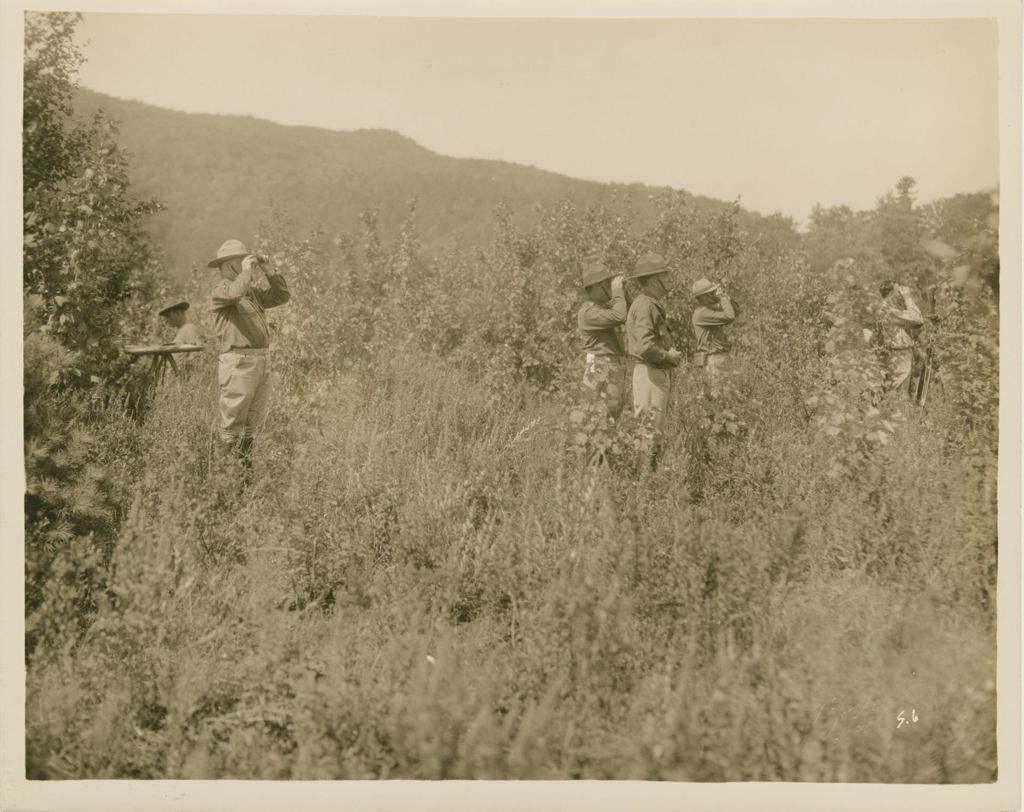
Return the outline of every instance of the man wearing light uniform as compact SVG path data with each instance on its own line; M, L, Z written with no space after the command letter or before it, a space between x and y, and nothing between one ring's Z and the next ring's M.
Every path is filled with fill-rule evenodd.
M218 249L217 256L208 265L219 270L221 278L212 291L212 305L218 342L218 381L220 390L218 432L223 448L233 448L246 466L250 468L253 442L263 425L270 393L271 375L269 354L270 335L264 310L286 303L291 298L286 282L266 258L251 254L239 240L228 240ZM264 290L254 286L254 280L264 276L269 288Z
M910 287L903 285L899 285L887 280L880 285L879 292L882 297L881 322L882 344L888 355L888 369L889 389L899 392L901 396L909 398L915 341L912 331L924 324L924 319L919 308L913 299Z
M625 387L625 353L617 330L625 323L627 311L623 288L623 278L596 261L585 268L582 281L587 299L578 310L578 325L586 360L583 384L604 401L608 415L614 422L622 412Z
M650 421L654 431L660 430L670 403L672 372L679 362L681 354L672 344L672 338L667 325L662 299L669 291L667 283L668 266L660 255L651 253L640 258L631 277L638 282L642 290L630 306L626 323L628 353L634 361L633 380L634 416Z

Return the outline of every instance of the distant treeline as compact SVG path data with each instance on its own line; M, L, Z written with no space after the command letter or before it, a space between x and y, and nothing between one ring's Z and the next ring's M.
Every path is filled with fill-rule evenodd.
M437 155L396 132L381 130L338 132L315 128L286 126L248 117L181 113L78 89L73 99L77 115L88 116L101 109L120 126L120 141L130 154L133 185L140 194L156 196L167 208L148 225L150 234L163 251L176 277L205 256L229 234L249 236L259 222L268 218L274 205L287 209L301 232L320 223L328 232L347 232L358 228L362 211L376 208L383 235L395 236L412 197L418 201L420 235L424 249L431 254L448 245L481 245L494 235L493 212L500 202L508 205L522 225L536 223L536 208L565 200L581 207L621 200L635 207L639 224L647 227L658 217L658 199L670 190L636 184L606 184L576 179L527 166L498 161L454 158ZM740 216L745 226L793 232L792 220L777 215L765 218L743 210ZM730 203L676 191L695 208L712 213L726 208Z

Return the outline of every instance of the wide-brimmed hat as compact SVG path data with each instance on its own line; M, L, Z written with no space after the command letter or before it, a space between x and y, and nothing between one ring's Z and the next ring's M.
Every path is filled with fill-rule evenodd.
M157 311L158 315L162 316L176 309L186 310L190 307L189 302L178 298L173 298L166 301L162 307Z
M635 279L642 277L668 272L669 268L663 257L655 253L649 253L644 255L638 260L630 278Z
M595 261L587 264L583 270L582 279L582 285L584 288L598 284L612 277L616 276L616 272L607 268L604 264Z
M232 239L223 243L218 250L215 258L208 263L208 267L213 268L219 268L223 262L233 259L248 256L249 252L241 241Z
M695 297L699 297L706 294L715 292L717 286L709 280L705 278L700 278L692 285L692 295Z

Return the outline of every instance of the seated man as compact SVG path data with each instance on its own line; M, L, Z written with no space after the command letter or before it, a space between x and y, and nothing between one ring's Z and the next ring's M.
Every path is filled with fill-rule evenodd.
M203 338L198 328L194 323L187 321L185 314L189 307L188 301L174 300L172 302L158 311L158 315L177 330L173 340L173 344L203 345Z

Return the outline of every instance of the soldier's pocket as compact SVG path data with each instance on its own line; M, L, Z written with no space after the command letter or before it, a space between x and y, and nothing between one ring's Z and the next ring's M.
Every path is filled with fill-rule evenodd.
M232 375L237 367L239 356L232 353L225 353L220 356L218 360L218 383L221 389L225 389L229 386Z
M706 366L707 362L707 353L701 352L695 352L694 355L694 365L698 367L702 367Z

